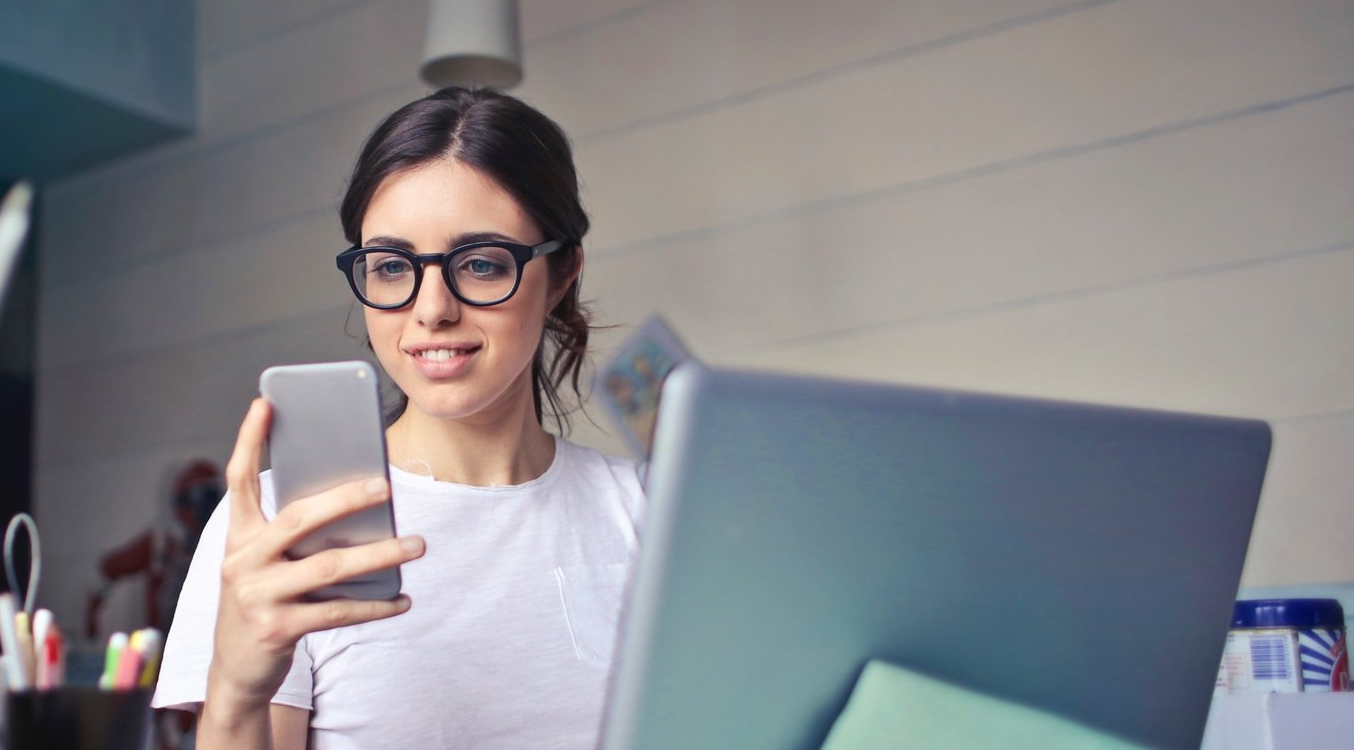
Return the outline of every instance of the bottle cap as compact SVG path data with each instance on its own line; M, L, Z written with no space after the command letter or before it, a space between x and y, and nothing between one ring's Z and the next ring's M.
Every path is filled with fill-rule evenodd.
M1260 628L1283 627L1310 629L1317 628L1344 629L1345 625L1343 610L1338 599L1265 599L1261 600L1242 600L1235 603L1232 621L1232 628Z

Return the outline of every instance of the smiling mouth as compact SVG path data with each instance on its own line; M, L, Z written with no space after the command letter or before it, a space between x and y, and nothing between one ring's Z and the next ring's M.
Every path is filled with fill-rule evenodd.
M445 362L457 356L469 354L478 351L479 347L469 347L452 349L447 348L441 349L427 349L414 353L415 358L422 359L431 362Z

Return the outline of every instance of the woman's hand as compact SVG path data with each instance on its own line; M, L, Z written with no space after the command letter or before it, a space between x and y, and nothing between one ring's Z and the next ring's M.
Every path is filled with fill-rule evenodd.
M220 717L267 714L268 705L290 667L296 643L307 633L394 616L409 609L410 601L405 595L389 601L363 601L344 599L321 602L304 601L303 594L345 579L417 559L424 553L424 540L414 536L325 551L300 560L289 560L284 552L312 531L336 519L389 500L389 487L384 477L352 482L290 504L269 523L261 511L258 475L261 454L272 416L267 402L258 398L250 405L226 472L230 498L230 520L222 569L213 658L209 673L208 703Z

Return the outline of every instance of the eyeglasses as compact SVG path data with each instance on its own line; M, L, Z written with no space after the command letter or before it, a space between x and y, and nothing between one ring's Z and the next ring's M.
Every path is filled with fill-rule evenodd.
M482 307L503 303L514 295L519 285L523 266L531 260L566 247L563 241L550 240L534 246L500 241L474 242L459 246L444 254L418 254L401 248L385 247L352 247L336 256L337 267L345 274L354 293L363 304L373 308L386 310L404 307L415 299L422 281L425 263L438 263L448 287L456 298L465 304Z

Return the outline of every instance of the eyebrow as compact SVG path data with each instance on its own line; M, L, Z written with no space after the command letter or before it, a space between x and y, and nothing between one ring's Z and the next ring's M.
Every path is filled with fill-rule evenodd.
M451 236L447 241L447 250L470 243L500 241L521 244L518 240L501 233L493 232L470 232ZM392 247L412 252L416 252L412 243L405 239L398 237L382 235L370 238L364 243L363 247Z

